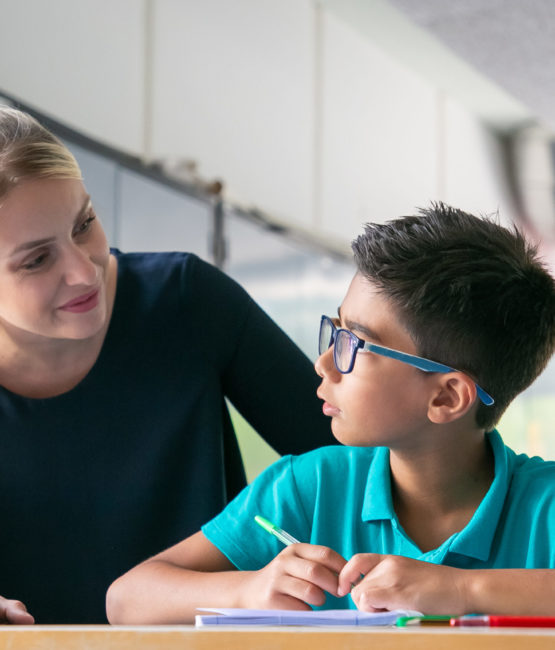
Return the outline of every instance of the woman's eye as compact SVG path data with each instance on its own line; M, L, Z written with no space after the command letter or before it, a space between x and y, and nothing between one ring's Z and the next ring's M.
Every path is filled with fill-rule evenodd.
M23 263L21 268L25 270L33 270L38 268L44 264L48 258L48 253L41 253L35 257L30 260Z
M78 225L74 231L74 234L82 234L88 231L90 228L96 217L93 213Z

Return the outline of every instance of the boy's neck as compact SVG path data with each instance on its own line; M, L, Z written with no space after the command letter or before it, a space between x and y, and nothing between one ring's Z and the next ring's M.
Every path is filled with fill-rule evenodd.
M477 429L469 432L442 432L434 445L423 449L391 450L390 456L392 497L396 514L407 535L424 551L436 548L453 534L463 529L469 521L491 485L494 475L494 461L492 451L483 431Z

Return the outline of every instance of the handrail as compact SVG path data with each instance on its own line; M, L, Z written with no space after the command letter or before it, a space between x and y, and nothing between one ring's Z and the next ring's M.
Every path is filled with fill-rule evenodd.
M222 216L226 212L247 220L286 238L342 261L350 261L352 257L346 242L335 242L298 227L292 226L272 217L264 211L254 208L247 208L225 200L222 195L223 185L220 181L204 182L197 185L176 177L165 171L161 162L155 161L148 164L140 158L85 134L39 110L0 88L0 102L3 98L12 106L28 113L59 137L107 159L128 170L173 189L180 193L210 205L214 211L215 229L223 227ZM220 266L223 262L223 248L221 242L214 245L217 250L215 262Z

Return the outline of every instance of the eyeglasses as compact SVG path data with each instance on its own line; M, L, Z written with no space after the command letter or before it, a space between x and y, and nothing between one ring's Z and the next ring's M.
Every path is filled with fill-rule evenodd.
M359 350L364 350L402 362L426 372L438 372L442 373L455 372L462 372L443 364L410 354L402 352L362 340L350 331L342 328L336 328L331 319L323 314L321 318L319 337L319 355L323 354L333 345L333 358L336 369L343 374L347 374L352 371L355 361L356 355ZM494 399L476 383L475 385L479 399L487 406L494 404Z

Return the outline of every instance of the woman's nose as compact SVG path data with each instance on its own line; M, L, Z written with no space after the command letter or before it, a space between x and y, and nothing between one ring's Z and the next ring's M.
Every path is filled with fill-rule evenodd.
M82 285L93 286L97 281L97 267L89 256L87 252L75 246L74 248L66 254L64 277L65 275L65 280L68 285Z

